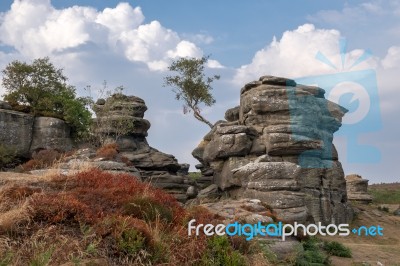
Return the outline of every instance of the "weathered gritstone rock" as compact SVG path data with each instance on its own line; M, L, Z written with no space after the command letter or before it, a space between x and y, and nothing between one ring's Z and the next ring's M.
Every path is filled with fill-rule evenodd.
M120 151L119 155L126 158L134 167L129 172L136 173L144 181L149 182L156 187L161 188L172 194L179 200L185 202L189 197L194 197L197 191L187 177L189 165L185 164L179 164L174 156L161 152L156 149L149 146L146 139L147 133L150 127L150 122L143 118L147 107L143 99L135 96L128 96L120 94L115 94L105 100L101 99L97 101L93 108L96 113L96 132L106 138L110 142L116 142ZM132 122L132 127L122 134L118 129L118 125L121 121Z
M367 204L371 202L372 202L372 197L368 192L368 182L369 180L364 179L359 175L356 174L346 175L347 193L348 199L351 200Z
M72 147L72 140L70 134L70 129L66 123L61 119L49 117L35 117L32 115L21 112L10 110L11 107L6 102L0 102L0 144L4 145L15 150L17 156L26 157L30 157L32 152L43 149L56 149L61 152L70 150Z
M72 149L72 143L69 126L62 120L57 118L47 117L36 117L34 122L33 131L33 137L32 142L30 147L30 151L34 151L44 149L55 149L61 151L67 151Z
M240 106L228 110L225 114L226 121L218 121L192 154L201 164L196 166L210 182L216 184L220 190L234 199L249 198L258 199L273 208L281 219L288 221L334 223L348 222L353 213L347 203L346 184L342 167L338 159L337 151L332 143L333 133L340 128L343 115L348 111L344 108L323 98L325 91L318 87L298 85L293 80L270 76L263 76L259 80L246 84L240 91Z

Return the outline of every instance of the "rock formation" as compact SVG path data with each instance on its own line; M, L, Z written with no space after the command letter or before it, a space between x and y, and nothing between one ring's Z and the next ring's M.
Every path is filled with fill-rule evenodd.
M240 91L240 106L227 110L224 121L218 121L192 154L202 163L196 166L211 183L215 183L221 191L235 199L257 199L271 207L277 214L280 219L290 222L296 221L301 222L344 223L351 218L352 212L347 203L346 184L342 167L335 148L332 143L333 133L339 129L342 117L347 110L340 106L325 99L323 89L311 86L297 85L293 80L263 75L259 80L246 84Z
M32 152L41 149L56 149L60 151L66 151L72 149L72 141L70 137L70 130L64 121L56 118L46 117L33 117L32 115L21 112L13 111L9 105L5 102L0 102L0 144L5 145L16 150L16 155L24 157L29 157Z
M359 175L355 174L351 174L346 176L347 196L349 200L355 201L367 204L371 202L372 202L372 196L368 194L368 182L369 180L364 179Z
M143 118L147 108L143 99L133 96L127 96L120 94L115 94L106 100L99 100L93 108L96 113L96 132L105 138L105 142L115 142L118 144L120 155L128 159L139 172L142 180L147 182L151 182L154 186L165 189L179 200L185 201L187 197L187 192L190 185L186 177L189 168L189 164L179 164L174 156L161 152L156 149L151 147L146 140L147 132L150 127L150 122Z

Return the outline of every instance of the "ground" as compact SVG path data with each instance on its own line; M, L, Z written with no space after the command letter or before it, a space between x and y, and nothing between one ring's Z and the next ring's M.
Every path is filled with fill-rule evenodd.
M383 211L378 210L379 205L375 204L364 205L360 204L353 204L355 208L359 209L360 213L356 217L355 221L350 225L358 227L362 225L366 226L379 225L383 228L383 236L366 236L362 237L352 234L346 237L334 236L325 237L324 240L337 241L350 248L352 252L352 258L344 258L332 257L332 264L341 266L352 265L400 265L400 216L395 216ZM393 207L397 207L400 205L395 203Z
M333 256L331 258L332 265L354 265L400 265L400 216L393 215L393 211L400 207L400 202L396 202L397 200L396 196L400 191L400 183L395 184L385 184L373 185L370 187L372 194L376 196L376 201L368 205L357 203L352 203L357 215L350 227L380 225L383 229L384 236L377 236L373 237L369 236L359 236L352 234L346 237L332 236L322 238L323 240L332 241L338 241L351 249L352 253L352 258L341 258ZM37 176L29 174L0 172L0 186L14 184L22 186L29 184L35 184L39 187L49 181L49 176ZM259 264L263 266L269 264Z

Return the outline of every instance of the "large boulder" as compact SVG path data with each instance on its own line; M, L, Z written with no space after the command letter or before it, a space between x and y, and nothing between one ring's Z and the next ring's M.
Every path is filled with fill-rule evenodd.
M31 145L33 132L34 118L32 115L27 114L6 109L0 109L0 144L5 145L15 151L16 155L20 156L29 157L29 153ZM4 107L4 104L1 106Z
M149 121L144 118L144 113L148 109L143 99L135 96L128 96L121 94L114 94L110 98L98 100L93 108L96 113L95 129L97 134L107 142L116 142L118 146L119 154L122 157L135 167L143 181L151 183L152 185L166 190L173 195L179 200L183 202L197 193L196 189L187 178L189 165L185 164L179 164L177 160L174 156L162 152L150 146L146 139L147 133L151 125ZM203 151L199 150L199 158L202 157Z
M303 221L329 223L337 223L348 222L353 214L347 202L346 184L342 167L338 159L337 151L333 145L333 133L340 128L342 119L347 110L340 106L325 99L323 88L300 85L292 80L280 77L262 76L259 80L248 83L240 90L240 105L225 112L225 121L219 121L203 139L201 143L192 153L201 163L199 168L204 176L213 176L212 180L224 194L236 199L245 198L255 198L272 207L282 220L291 221Z
M35 151L43 149L55 149L59 151L67 151L72 149L72 142L71 138L70 129L68 125L62 120L57 118L47 117L36 117L34 122L33 131L32 142L30 147L30 151Z

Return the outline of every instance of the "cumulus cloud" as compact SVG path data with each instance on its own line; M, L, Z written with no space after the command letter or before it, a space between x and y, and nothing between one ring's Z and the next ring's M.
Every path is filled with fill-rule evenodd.
M106 8L100 11L90 7L75 6L63 9L57 9L52 6L50 0L15 0L10 10L1 14L0 27L0 43L15 48L17 52L28 58L33 58L68 52L68 49L78 48L83 45L91 43L98 47L103 47L123 56L130 61L145 63L150 70L165 70L171 60L177 57L202 57L202 51L195 43L183 39L173 30L165 28L156 20L144 24L145 18L140 7L133 7L127 3L119 3L115 8ZM199 34L196 38L206 43L212 41L211 37Z
M385 57L382 61L382 66L386 69L394 68L396 67L400 67L400 46L393 46L389 48L386 56Z
M320 51L336 65L340 64L340 58L337 57L340 34L337 30L316 29L314 25L310 24L304 24L295 30L284 32L282 38L278 41L275 36L271 43L264 48L256 52L250 64L244 65L239 68L234 78L235 84L243 84L258 78L260 76L265 74L278 76L295 77L327 73L332 69L328 66L323 64L315 59L315 55Z

